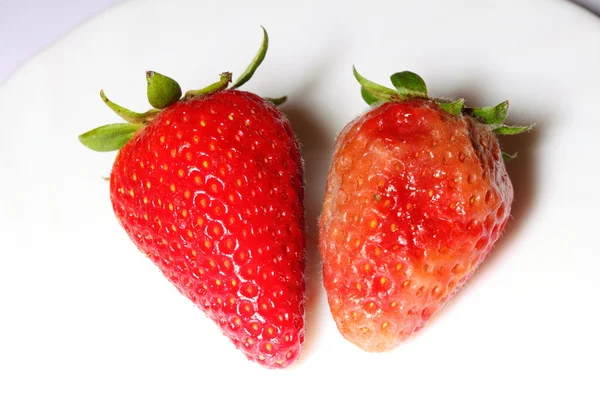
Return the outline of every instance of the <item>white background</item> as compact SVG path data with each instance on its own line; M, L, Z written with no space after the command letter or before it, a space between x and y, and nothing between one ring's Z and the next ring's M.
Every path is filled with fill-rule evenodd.
M126 0L0 0L0 84L7 80L20 65L47 45L59 38L89 18L112 5ZM600 15L600 0L573 0L574 2L582 5Z
M171 7L157 8L158 1L130 1L95 18L28 63L28 52L67 33L109 2L45 2L0 0L1 45L0 66L24 65L0 90L0 388L0 400L37 399L246 399L391 399L600 399L597 376L600 348L598 242L599 209L595 206L600 195L597 179L600 117L597 92L600 87L600 19L561 0L488 2L495 7L477 7L481 0L442 2L359 0L341 2L261 0L170 0ZM311 251L306 344L299 363L285 371L269 371L245 361L229 342L130 245L114 218L102 177L109 169L113 154L92 154L75 140L78 133L116 118L98 102L97 90L102 87L114 98L136 110L142 109L143 72L150 66L178 78L184 88L199 87L225 66L235 72L244 68L261 36L256 21L268 26L272 37L268 59L246 89L259 88L262 95L288 94L290 99L282 108L302 140L307 170L307 214L314 225L318 213L334 135L364 107L348 69L352 62L379 83L395 64L422 74L434 94L464 96L478 106L511 99L510 123L538 122L534 132L514 138L507 151L519 151L519 157L508 166L515 188L514 221L493 255L454 302L423 332L397 351L372 355L341 339L331 317L318 276L314 228L308 232ZM392 32L400 25L406 32L424 32L412 41L381 34L380 27ZM450 23L454 37L441 48L439 38L448 34ZM390 14L387 4L395 4L405 15ZM480 58L489 43L499 46ZM160 23L168 35L155 35ZM423 30L423 15L431 29ZM290 15L303 23L290 24Z

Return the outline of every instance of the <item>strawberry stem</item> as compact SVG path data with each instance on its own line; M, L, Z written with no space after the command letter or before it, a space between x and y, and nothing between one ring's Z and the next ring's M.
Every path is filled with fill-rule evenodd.
M152 109L144 113L140 113L134 112L111 101L107 98L103 90L101 90L100 95L103 100L108 107L124 120L131 123L137 124L151 121L160 111L155 109Z
M189 100L195 97L198 97L212 93L215 93L226 89L232 79L232 74L229 72L225 72L218 75L220 76L220 80L202 89L198 90L193 90L187 91L184 97L184 100Z
M269 38L267 32L265 28L261 26L263 33L263 40L260 47L258 52L246 69L232 86L231 89L235 89L240 87L248 81L253 75L264 59L266 55L268 47Z

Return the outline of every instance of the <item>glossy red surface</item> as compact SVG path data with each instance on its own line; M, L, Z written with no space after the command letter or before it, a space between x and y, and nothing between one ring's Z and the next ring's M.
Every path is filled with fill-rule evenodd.
M189 101L176 103L163 112L120 151L111 173L111 197L115 213L132 240L161 270L176 287L206 313L247 357L269 367L284 368L298 357L304 338L305 257L302 165L298 145L286 118L269 103L250 93L230 90Z

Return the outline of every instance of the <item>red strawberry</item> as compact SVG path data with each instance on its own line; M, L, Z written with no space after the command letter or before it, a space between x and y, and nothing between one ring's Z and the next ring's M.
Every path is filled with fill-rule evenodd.
M393 74L392 81L397 91L369 82L355 71L355 75L362 87L363 98L374 107L346 126L338 137L328 179L320 225L320 249L323 260L324 283L330 308L339 330L346 339L367 351L377 352L390 350L424 326L430 317L446 304L468 280L484 259L504 229L510 214L513 190L495 134L510 134L526 131L531 127L510 127L503 125L508 109L508 102L485 108L463 108L463 100L452 102L428 98L425 83L415 74L408 72Z
M249 92L227 89L232 74L222 74L220 81L200 91L189 92L181 99L181 90L176 82L160 74L148 73L148 98L155 109L143 114L136 114L112 103L101 93L108 106L131 123L104 126L80 136L82 143L95 150L104 151L120 149L110 175L110 194L116 217L137 247L152 260L175 286L209 316L248 358L268 367L284 368L297 359L304 340L305 250L303 197L303 173L299 146L288 121L271 102ZM237 88L250 78L264 57L268 39L265 31L263 46L254 61L232 88Z

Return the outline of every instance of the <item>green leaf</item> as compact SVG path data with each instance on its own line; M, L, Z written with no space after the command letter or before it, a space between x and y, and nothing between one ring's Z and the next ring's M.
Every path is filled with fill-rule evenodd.
M162 109L171 105L181 98L182 92L180 85L173 79L153 71L146 71L147 85L147 95L149 103L155 108Z
M150 121L161 111L157 110L150 110L145 113L140 113L134 112L111 101L107 98L103 90L101 90L100 95L103 100L108 107L123 119L128 122L137 124Z
M397 100L402 100L406 99L399 95L399 93L394 90L388 88L375 83L365 78L359 74L355 67L353 67L353 73L355 77L361 86L361 93L363 93L363 98L368 104L372 104L376 101L380 101L387 102ZM367 93L367 98L365 98L365 93Z
M380 100L376 97L373 95L363 87L361 87L361 95L363 99L368 105L372 105L379 102Z
M224 72L219 75L220 79L216 82L202 89L198 90L193 90L187 91L184 97L184 100L188 100L194 97L198 97L200 96L225 90L231 81L233 75L229 72Z
M503 124L506 118L508 112L509 106L509 102L505 101L495 106L477 108L473 108L469 110L472 115L480 119L483 123L488 124Z
M438 105L445 111L456 116L460 116L465 100L463 99L459 99L453 102L447 102L437 101Z
M82 144L91 149L100 152L107 152L121 149L134 135L137 130L143 126L139 124L117 123L102 126L85 133L79 136L79 139Z
M405 71L393 74L390 78L393 85L401 96L407 98L427 98L427 88L423 79L418 75L409 71Z
M261 26L263 33L263 40L258 52L246 69L232 86L231 89L239 88L249 80L263 61L266 55L268 47L269 38L267 32L265 28Z
M527 126L512 126L502 125L495 127L492 129L494 133L502 135L512 135L522 133L528 131L536 125L534 124Z
M266 98L264 99L272 103L276 106L278 106L282 104L287 100L287 96L281 96L283 97L275 98Z
M503 160L506 162L513 160L516 158L518 153L516 152L511 154L503 151L501 152Z

